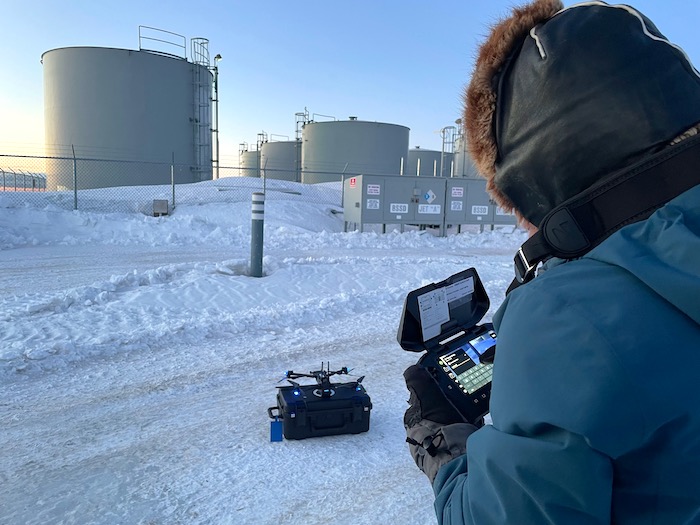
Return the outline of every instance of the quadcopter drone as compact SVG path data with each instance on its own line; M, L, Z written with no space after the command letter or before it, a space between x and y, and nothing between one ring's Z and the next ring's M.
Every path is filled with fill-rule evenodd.
M334 384L329 379L335 375L348 375L350 371L347 367L343 367L339 370L331 371L329 362L325 368L322 362L320 370L312 371L308 373L300 373L290 370L286 371L284 377L279 381L287 380L294 388L293 393L296 397L302 394L301 384L293 380L304 377L315 379L319 387L312 392L315 396L323 398L330 398L335 394L335 390L332 388ZM354 382L354 386L357 391L363 390L361 383L365 376L361 376Z

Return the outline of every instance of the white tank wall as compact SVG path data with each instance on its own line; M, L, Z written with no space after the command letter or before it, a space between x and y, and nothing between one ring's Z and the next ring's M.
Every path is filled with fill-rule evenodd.
M90 163L89 170L85 164L78 163L79 188L170 183L170 169L166 166L147 165L142 163L170 163L174 152L176 182L193 182L211 178L211 105L202 113L195 105L195 95L211 94L212 75L205 66L192 64L186 60L142 51L93 47L71 47L51 50L43 53L44 88L45 141L48 149L58 147L65 151L74 145L76 156L100 159L139 161L135 164L119 163ZM47 164L49 187L72 187L72 174L63 169L57 171ZM203 143L195 144L195 126L203 118L209 122L201 122L210 133L201 133ZM199 74L200 84L195 92L194 71Z
M404 175L415 176L439 176L450 177L453 154L448 152L444 153L444 159L441 151L416 148L408 151L408 163L404 170ZM441 161L444 165L441 173ZM420 168L417 161L420 160Z
M473 179L481 179L481 177L478 173L474 164L466 148L466 140L462 137L458 137L455 143L454 164L454 177L463 177Z
M408 159L409 128L401 125L353 120L343 121L311 122L304 125L302 131L302 183L313 183L340 181L343 173L357 174L400 175L402 158L405 165Z
M302 141L275 141L263 143L260 150L260 164L261 172L265 178L296 182L300 181L301 146Z
M239 168L240 176L247 177L260 177L260 151L244 151L240 153L239 160Z

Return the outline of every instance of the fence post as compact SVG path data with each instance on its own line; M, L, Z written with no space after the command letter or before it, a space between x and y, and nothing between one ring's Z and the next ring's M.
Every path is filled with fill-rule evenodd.
M2 172L3 182L3 191L6 191L5 182L5 171L1 169L0 170Z
M262 277L263 238L264 222L264 205L265 193L255 192L252 194L251 223L251 246L250 275L253 277Z
M261 173L263 186L262 185L263 191L263 197L266 190L266 168L268 159L266 157L264 165L263 164ZM261 167L258 164L259 168Z
M74 145L72 145L73 163L73 173L74 195L74 210L78 210L78 201L77 178L77 160L75 154Z
M171 179L172 197L171 210L175 208L175 187L174 166L174 152L172 152L172 156L170 169L171 173Z

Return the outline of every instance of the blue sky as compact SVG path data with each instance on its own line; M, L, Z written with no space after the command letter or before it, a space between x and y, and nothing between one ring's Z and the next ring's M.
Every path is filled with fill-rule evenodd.
M255 143L258 132L294 137L296 112L305 111L345 119L352 115L364 120L401 124L410 128L410 147L441 149L440 128L452 125L461 113L461 92L469 79L476 49L492 23L523 2L500 0L353 0L244 1L92 0L2 0L3 73L0 83L0 153L24 153L43 145L43 73L40 59L43 51L72 45L139 49L139 25L155 27L185 36L188 40L194 37L207 37L211 56L220 53L224 58L219 64L221 165L235 165L240 142ZM693 0L641 0L629 3L650 17L669 39L683 47L696 65L700 65L700 3Z

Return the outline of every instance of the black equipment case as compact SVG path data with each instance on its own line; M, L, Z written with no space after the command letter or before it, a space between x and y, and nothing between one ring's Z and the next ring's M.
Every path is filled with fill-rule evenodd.
M286 439L298 439L343 434L355 434L368 431L370 422L371 400L363 386L358 382L330 383L330 390L317 384L309 385L294 384L277 388L277 406L268 408L269 418L281 418L283 422L283 434Z

